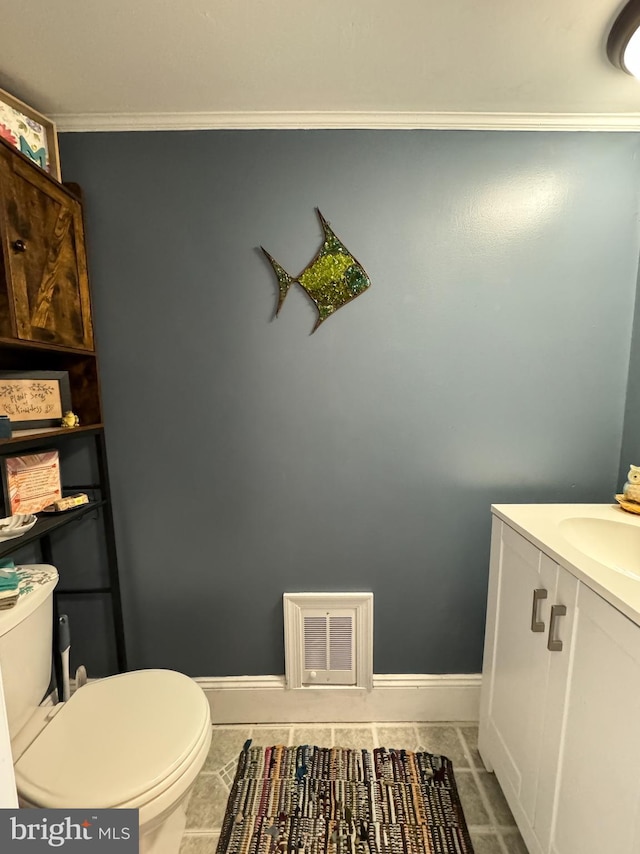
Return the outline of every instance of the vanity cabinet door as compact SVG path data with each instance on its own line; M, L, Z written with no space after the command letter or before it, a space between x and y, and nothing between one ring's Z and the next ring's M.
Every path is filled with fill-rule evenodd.
M565 716L566 693L572 659L571 654L574 641L573 629L578 612L577 602L580 586L575 577L557 565L557 583L550 610L551 615L545 636L545 650L548 660L548 677L543 729L540 747L540 757L537 772L533 833L543 852L550 851L559 768L559 747L562 741ZM541 552L541 561L553 563L545 554Z
M554 800L557 744L550 746L550 738L558 739L562 723L562 704L569 658L570 623L578 582L516 532L494 517L492 532L491 563L480 716L479 749L487 767L494 770L531 854L541 854L548 851ZM550 651L551 608L565 602L567 613L561 617L556 611L553 640L562 644L562 651Z
M78 200L61 185L48 177L37 167L25 161L17 154L2 147L0 151L0 235L2 246L0 261L0 280L4 280L0 289L0 336L53 344L93 351L93 332L81 205Z
M637 854L640 850L640 628L581 583L579 589L571 669L568 674L554 809L554 819L550 850L555 854Z

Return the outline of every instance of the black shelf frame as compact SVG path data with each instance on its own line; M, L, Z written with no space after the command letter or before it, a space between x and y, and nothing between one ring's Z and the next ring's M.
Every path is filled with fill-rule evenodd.
M67 511L58 515L39 515L38 520L32 529L21 536L10 540L0 541L0 559L16 551L26 545L40 540L44 537L49 536L52 532L69 524L98 508L105 506L106 502L102 500L90 502L76 509Z
M109 586L66 589L62 586L54 593L54 613L56 624L58 615L57 600L58 595L110 595L117 665L120 673L128 670L122 604L108 470L105 437L102 425L91 425L83 428L53 431L16 437L0 441L0 459L20 452L36 450L40 448L57 446L60 442L93 435L94 439L99 478L94 488L99 490L101 498L59 514L40 514L33 528L20 537L0 542L0 558L6 557L31 543L38 543L43 562L56 566L50 535L55 531L72 524L88 514L97 511L102 514L109 581ZM57 681L60 686L59 657L54 656ZM64 572L62 570L60 580L62 585Z
M103 424L96 424L71 428L65 428L44 430L37 432L18 431L12 438L0 440L0 456L6 456L13 453L44 448L61 440L76 438L80 436L96 435L103 432Z

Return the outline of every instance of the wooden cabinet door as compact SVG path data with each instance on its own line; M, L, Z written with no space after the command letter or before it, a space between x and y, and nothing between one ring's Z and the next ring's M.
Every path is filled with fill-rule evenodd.
M579 588L570 671L568 675L555 799L554 818L550 850L554 854L635 854L640 851L640 628L581 583Z
M0 334L13 336L24 340L51 343L93 351L93 333L81 206L76 198L33 166L6 152L0 152L0 226L7 290L4 297L11 330L1 329Z

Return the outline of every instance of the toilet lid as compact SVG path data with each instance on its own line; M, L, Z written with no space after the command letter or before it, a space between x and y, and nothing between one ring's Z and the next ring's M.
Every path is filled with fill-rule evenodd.
M15 764L17 791L31 804L43 807L115 807L137 799L153 788L156 792L172 774L174 779L181 766L188 767L190 758L202 740L202 734L210 725L209 704L201 688L186 675L166 670L146 670L127 673L89 683L75 693Z

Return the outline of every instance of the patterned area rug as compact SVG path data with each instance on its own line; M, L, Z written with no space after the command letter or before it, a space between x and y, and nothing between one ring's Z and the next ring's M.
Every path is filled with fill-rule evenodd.
M451 762L448 758L427 753L380 748L373 751L309 746L291 747L253 747L247 742L240 756L223 823L217 854L408 854L474 854L456 786Z

